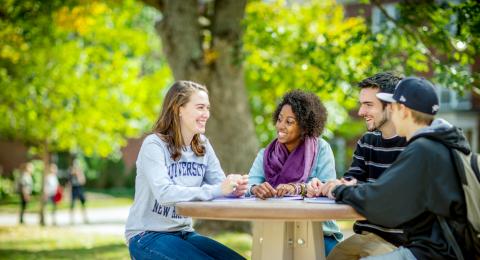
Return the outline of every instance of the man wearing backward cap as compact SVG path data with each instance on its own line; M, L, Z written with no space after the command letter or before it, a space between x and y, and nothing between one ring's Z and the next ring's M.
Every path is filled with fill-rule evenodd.
M438 98L433 85L426 79L414 77L408 77L399 82L393 95L385 93L378 93L377 97L382 100L391 103L392 120L395 126L397 134L406 137L408 143L406 148L376 182L352 186L326 184L322 186L321 193L335 199L338 202L351 205L370 222L388 228L399 228L405 231L407 239L404 244L386 254L366 257L365 259L456 259L455 254L445 238L438 220L437 215L445 218L466 259L472 259L465 248L465 242L466 206L460 181L457 177L449 149L456 149L466 154L470 153L470 148L462 131L443 120L434 118L439 108Z

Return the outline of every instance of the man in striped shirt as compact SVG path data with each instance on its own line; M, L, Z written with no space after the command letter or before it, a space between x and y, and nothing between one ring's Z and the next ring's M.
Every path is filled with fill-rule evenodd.
M401 78L390 73L379 73L362 81L358 84L361 89L359 98L360 104L358 115L365 119L368 132L364 134L358 142L353 157L352 165L344 175L344 180L349 179L353 182L374 182L395 160L406 145L406 139L397 135L388 110L386 109L387 103L379 100L375 95L380 92L385 93L393 93L397 84Z
M309 196L319 196L318 189L321 185L323 190L327 186L340 184L353 185L369 182L374 182L396 159L407 143L406 138L397 136L394 126L390 118L390 113L387 107L388 103L381 101L376 97L376 93L393 93L397 84L402 78L388 72L381 72L362 81L357 85L361 88L359 98L360 106L358 115L364 118L368 130L357 143L351 166L341 180L331 181L322 186L317 179L311 182ZM356 234L337 245L329 255L329 259L356 259L370 255L381 254L393 250L396 244L403 242L403 231L389 229L372 224L366 221L356 221L353 228Z

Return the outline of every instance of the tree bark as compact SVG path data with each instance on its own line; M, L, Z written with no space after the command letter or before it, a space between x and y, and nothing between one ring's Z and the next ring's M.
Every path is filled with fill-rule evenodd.
M165 55L176 80L191 80L206 85L209 91L211 106L211 117L207 126L207 134L226 173L247 173L252 163L258 149L258 145L245 86L242 62L242 26L241 22L245 13L246 0L218 0L213 2L213 7L199 4L196 0L175 0L155 1L153 4L151 0L144 2L161 9L163 19L157 22L156 29L161 38L163 51ZM210 22L201 24L199 18Z

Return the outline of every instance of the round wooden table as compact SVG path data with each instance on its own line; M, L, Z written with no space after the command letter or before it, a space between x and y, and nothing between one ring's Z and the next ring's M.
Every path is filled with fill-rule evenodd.
M176 204L176 213L182 215L202 219L249 221L253 221L253 234L252 259L325 259L322 226L322 222L328 220L359 220L364 218L348 205L335 204L308 203L301 200L251 200L233 199L228 201L181 202Z

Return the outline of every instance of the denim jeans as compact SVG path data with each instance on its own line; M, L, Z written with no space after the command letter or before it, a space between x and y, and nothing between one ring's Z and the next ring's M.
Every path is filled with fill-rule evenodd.
M416 260L416 258L410 250L403 247L399 247L399 248L389 253L381 255L365 257L366 258L361 258L361 260Z
M237 259L245 259L234 251L216 241L204 236L199 235L195 232L186 232L182 231L174 232L166 232L146 231L131 238L129 242L129 250L131 258L135 260L152 259Z
M331 251L338 243L338 242L334 236L324 236L324 240L325 256L328 256Z

